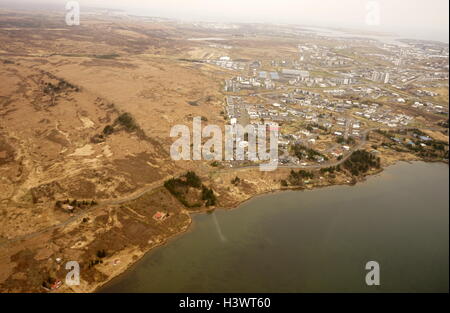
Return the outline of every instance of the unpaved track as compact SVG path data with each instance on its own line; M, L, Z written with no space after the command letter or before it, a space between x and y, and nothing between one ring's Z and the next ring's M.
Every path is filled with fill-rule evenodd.
M71 217L65 221L42 229L32 233L10 239L0 244L0 247L37 236L41 234L61 228L73 222L82 218L96 209L102 209L106 206L111 205L117 205L138 199L145 194L164 186L164 181L173 176L170 176L155 182L148 186L129 196L120 199L104 201L97 206L88 209L75 216ZM278 166L278 168L303 169L305 170L312 169L320 169L339 165L345 162L352 154L355 151L362 148L367 143L367 136L370 132L382 128L371 128L365 130L363 134L363 140L356 146L351 149L341 160L334 162L323 163L319 165L301 166L296 165ZM248 166L232 168L211 172L210 174L236 171L259 168L259 165L251 165L253 166ZM421 130L439 131L443 128L423 128ZM398 130L407 129L411 129L411 127L398 127L393 129Z

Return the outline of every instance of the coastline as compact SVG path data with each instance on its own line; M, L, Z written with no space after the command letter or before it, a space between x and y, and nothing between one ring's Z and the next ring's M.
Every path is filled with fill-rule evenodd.
M192 223L193 225L193 220L189 213L189 224L183 229L179 232L169 236L163 241L143 252L139 255L138 259L132 262L119 271L114 275L109 277L106 281L97 284L90 290L86 292L91 293L99 293L99 290L116 279L117 279L135 266L137 266L140 261L142 261L143 257L147 254L170 243L170 241L174 240L175 238L193 230Z
M236 284L247 283L251 294L261 284L258 280L266 274L326 286L308 269L295 276L294 272L308 262L331 272L335 252L366 253L363 236L377 239L366 247L393 248L386 256L400 257L400 250L415 245L429 248L401 256L397 265L390 268L406 274L406 260L411 262L410 280L426 286L411 275L418 267L425 277L429 269L448 274L448 196L449 112L448 43L409 38L405 35L342 28L269 24L225 25L219 21L182 22L155 17L142 19L104 11L88 14L81 28L85 36L74 28L59 27L63 20L42 8L36 11L6 10L3 18L7 25L0 34L6 44L0 58L0 74L5 82L0 95L0 173L0 225L0 293L75 293L195 291L216 283L231 292L239 290L227 282L236 274ZM257 143L257 158L252 157L249 134L233 134L233 155L218 157L219 144L211 145L219 132L207 136L208 126L218 126L223 139L228 124L242 126L256 125L268 134L278 128L278 142L266 137L265 153ZM176 145L171 134L177 125L189 130L189 143L180 148L191 156L180 160L171 156ZM270 143L278 147L275 170L261 171ZM442 253L424 266L415 264L437 253ZM243 160L233 156L242 142ZM275 287L275 278L262 282ZM354 238L364 243L360 246L351 244ZM343 245L331 244L341 236ZM343 274L341 269L323 277ZM349 277L338 277L341 282L349 283ZM199 161L195 154L197 146L201 148ZM294 258L281 260L289 251ZM436 239L447 241L434 247ZM242 278L253 270L247 282ZM443 268L435 266L445 260Z
M405 162L409 164L414 164L415 162L436 163L443 163L448 165L448 162L442 161L430 161L403 159L399 159L394 161L386 163L382 168L365 175L357 180L356 184L350 183L338 183L330 185L315 185L307 188L297 187L283 187L255 194L244 200L240 201L235 205L228 207L217 207L212 209L208 209L186 212L189 218L189 224L178 232L168 237L163 241L139 254L138 259L132 261L117 272L112 275L106 280L97 284L91 288L88 292L97 293L103 288L114 280L124 275L141 261L145 255L157 248L160 248L170 243L170 241L194 229L192 216L199 214L207 214L216 210L235 210L244 204L258 197L265 196L265 195L291 191L307 191L338 186L347 186L352 187L359 183L364 183L368 178L375 177L383 173L388 168L402 162Z

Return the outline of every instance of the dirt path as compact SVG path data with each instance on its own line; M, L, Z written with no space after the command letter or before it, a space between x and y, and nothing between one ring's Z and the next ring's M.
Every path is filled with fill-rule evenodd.
M10 239L0 244L0 247L20 241L32 238L39 235L65 226L73 222L82 218L95 210L102 209L106 206L111 205L118 205L135 200L147 193L155 190L163 186L165 181L172 176L164 178L149 185L129 196L115 200L102 201L98 206L88 209L81 213L68 219L65 221L43 229L32 233ZM320 169L339 165L345 162L352 154L355 151L362 148L367 143L367 135L371 132L381 128L371 128L364 131L363 135L363 139L358 145L353 147L340 161L324 163L319 165L303 166L291 165L293 166L278 166L278 168L303 169L307 170L310 169ZM250 169L259 168L259 165L254 165L250 166L247 166L214 171L208 174L219 174L225 172L230 172ZM421 130L426 130L439 131L439 128L424 128ZM412 127L397 127L399 128L392 128L396 130L409 129Z

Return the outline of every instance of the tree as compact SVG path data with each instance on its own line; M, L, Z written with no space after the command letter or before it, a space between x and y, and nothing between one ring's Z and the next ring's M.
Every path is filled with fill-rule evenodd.
M216 204L216 200L217 200L212 189L204 186L202 188L202 200L206 200L205 205L209 207L209 206L213 206Z
M303 180L306 179L312 179L314 178L314 174L312 172L308 172L304 170L300 170L297 172L296 172L293 170L292 169L290 175L288 179L291 184L295 186L299 186L303 185Z
M133 117L128 113L123 113L116 119L115 123L118 123L123 126L129 131L133 131L137 129L137 126L135 122Z
M201 186L201 180L194 171L190 171L188 172L187 172L185 176L187 185L196 188L200 188Z
M106 135L109 135L113 133L114 131L114 127L110 125L108 125L103 129L103 133Z
M235 178L231 180L231 183L236 186L241 182L241 180L237 175Z
M96 254L97 256L97 257L101 259L106 257L107 255L106 251L103 249L99 250L98 250Z
M346 160L343 165L354 176L358 176L367 172L371 167L380 168L380 158L375 157L374 155L364 150L358 150L353 152L349 159Z

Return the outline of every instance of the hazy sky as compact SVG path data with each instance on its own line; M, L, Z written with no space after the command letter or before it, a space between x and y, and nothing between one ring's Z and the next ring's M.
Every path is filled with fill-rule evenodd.
M292 23L303 25L339 26L396 32L403 36L435 37L430 39L448 39L449 17L449 0L79 0L82 12L83 7L101 7L119 9L123 9L131 13L137 14L194 20L219 21ZM380 24L376 26L368 26L366 21L368 13L367 5L372 2L378 3L380 11L379 18ZM32 2L36 4L50 3L65 4L66 0L15 0L16 5L21 3ZM0 0L0 3L9 2L13 0Z

